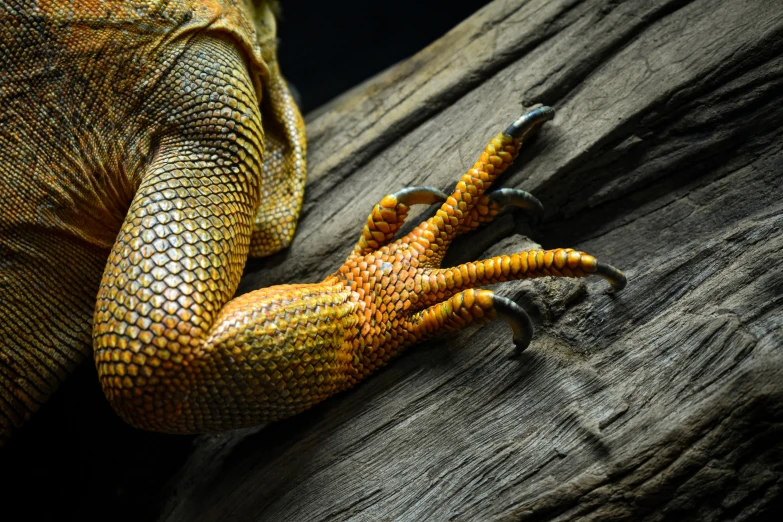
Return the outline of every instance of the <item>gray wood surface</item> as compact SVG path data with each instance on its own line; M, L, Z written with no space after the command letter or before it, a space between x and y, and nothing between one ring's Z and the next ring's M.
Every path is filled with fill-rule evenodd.
M168 521L511 520L753 520L783 509L783 33L783 2L710 0L546 1L497 0L417 55L340 97L308 118L311 174L300 228L290 251L250 266L241 291L272 284L317 281L336 269L351 249L372 206L385 194L413 184L448 188L470 167L487 140L533 103L553 105L558 114L527 147L503 185L532 191L548 209L542 224L530 230L521 214L511 213L456 246L453 263L540 245L578 247L627 271L629 286L614 296L602 280L541 280L501 284L496 290L527 307L537 329L531 348L514 360L509 327L499 322L419 346L357 387L293 419L242 432L200 438L163 518Z

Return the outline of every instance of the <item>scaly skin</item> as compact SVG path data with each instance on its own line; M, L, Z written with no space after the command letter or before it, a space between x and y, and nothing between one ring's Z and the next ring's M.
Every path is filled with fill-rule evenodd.
M178 314L192 316L182 324L206 329L235 290L246 255L267 255L289 244L301 206L305 176L304 124L277 67L275 21L266 2L259 0L103 0L0 0L0 444L29 417L80 362L92 353L93 318L103 314L96 306L96 296L118 295L118 283L127 282L135 300L114 301L134 307L127 312L149 332L156 332L173 317L159 315L170 308L173 289L148 280L160 276L160 269L150 272L147 262L160 262L160 249L180 264L167 266L192 301L177 302ZM124 272L119 279L112 273L116 268ZM98 337L105 326L95 326Z
M233 429L291 416L360 381L408 347L428 337L500 316L512 323L516 345L524 349L532 335L530 321L517 304L476 287L500 281L548 275L578 277L599 273L621 288L625 277L588 255L568 249L520 253L443 269L439 266L453 237L492 220L504 202L539 208L535 198L521 191L487 193L491 183L513 162L526 135L553 115L550 108L534 110L493 139L449 197L432 188L411 189L385 198L373 210L356 247L343 266L320 284L288 285L258 290L232 300L247 255L273 251L288 243L299 207L305 157L301 121L278 74L269 38L262 38L259 82L246 48L234 33L203 30L171 37L170 30L153 31L147 42L136 33L107 31L102 53L77 53L69 31L40 36L41 18L15 18L16 24L2 25L3 43L21 39L53 50L56 76L32 70L22 48L13 47L0 64L19 72L18 84L0 81L4 127L0 142L4 162L0 216L0 250L3 254L0 383L0 415L4 437L47 397L85 352L91 327L95 361L105 394L123 419L145 429L182 433ZM437 214L400 239L394 240L410 205L443 201ZM132 74L121 73L113 63L131 63Z

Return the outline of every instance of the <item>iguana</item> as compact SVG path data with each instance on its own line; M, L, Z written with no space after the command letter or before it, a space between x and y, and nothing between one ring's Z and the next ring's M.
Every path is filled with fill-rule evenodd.
M425 338L501 315L511 324L520 350L529 344L533 326L520 306L478 286L522 277L603 275L618 289L626 284L623 274L589 255L569 249L527 252L440 269L444 253L455 236L491 221L504 204L540 209L537 199L520 190L487 190L514 159L525 137L554 114L548 106L532 110L494 138L449 196L431 187L408 188L386 197L372 210L357 245L344 264L322 283L276 286L232 298L247 257L274 253L290 244L302 202L306 154L304 124L277 65L275 19L270 2L245 0L0 0L0 443L42 404L83 358L92 353L105 394L119 415L134 426L167 432L186 433L227 430L288 417L358 382L405 349ZM442 204L436 214L399 239L394 240L412 204Z

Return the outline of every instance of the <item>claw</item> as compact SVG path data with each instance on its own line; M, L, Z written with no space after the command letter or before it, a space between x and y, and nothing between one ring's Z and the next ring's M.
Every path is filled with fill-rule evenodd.
M595 274L600 276L607 280L611 285L614 291L617 292L625 288L627 281L626 276L618 269L606 263L598 262L596 265L596 269Z
M509 205L526 210L531 216L533 222L538 222L544 214L544 208L540 201L531 194L522 190L506 188L501 188L488 193L487 198L501 206L505 206Z
M421 204L432 204L445 202L448 196L442 191L433 187L421 186L419 187L408 187L392 194L396 198L398 202L407 206L411 206Z
M545 106L530 110L509 126L504 132L505 135L515 138L522 139L531 131L542 123L553 119L555 112L551 107Z
M493 295L493 305L498 316L505 320L512 328L513 334L513 341L516 348L515 352L518 354L525 350L529 345L532 339L534 327L529 316L522 307L510 299L497 295Z

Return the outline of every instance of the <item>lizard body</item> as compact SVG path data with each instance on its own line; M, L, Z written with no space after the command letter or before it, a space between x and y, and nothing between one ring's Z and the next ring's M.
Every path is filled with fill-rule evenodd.
M181 288L199 301L183 307L214 313L234 292L247 254L266 255L289 243L302 200L305 171L304 124L279 72L276 61L275 20L267 3L238 0L192 1L0 1L0 273L0 442L40 406L77 364L92 353L93 320L101 279L124 222L133 238L122 244L151 260L149 248L160 248L165 238L149 237L167 216L168 233L200 238L190 243L166 244L166 250L200 275ZM150 291L149 271L140 274L141 308L162 298L158 283ZM226 237L202 239L215 226L227 232Z
M530 341L532 326L520 306L476 286L523 277L603 275L621 289L625 277L588 255L568 249L522 253L441 269L442 258L453 237L492 220L503 204L540 207L536 199L522 191L488 192L490 185L512 162L526 136L554 114L548 107L531 111L493 139L450 196L429 188L408 189L384 198L372 211L357 245L342 267L320 284L272 286L232 299L247 256L269 254L289 245L301 204L305 169L304 128L276 64L274 19L269 4L247 0L87 2L0 0L0 390L0 442L25 421L83 358L92 352L106 396L123 419L141 428L180 433L228 430L287 417L357 383L409 346L430 336L500 316L512 323L515 341L523 349ZM394 240L411 204L442 203L438 213L405 236Z

